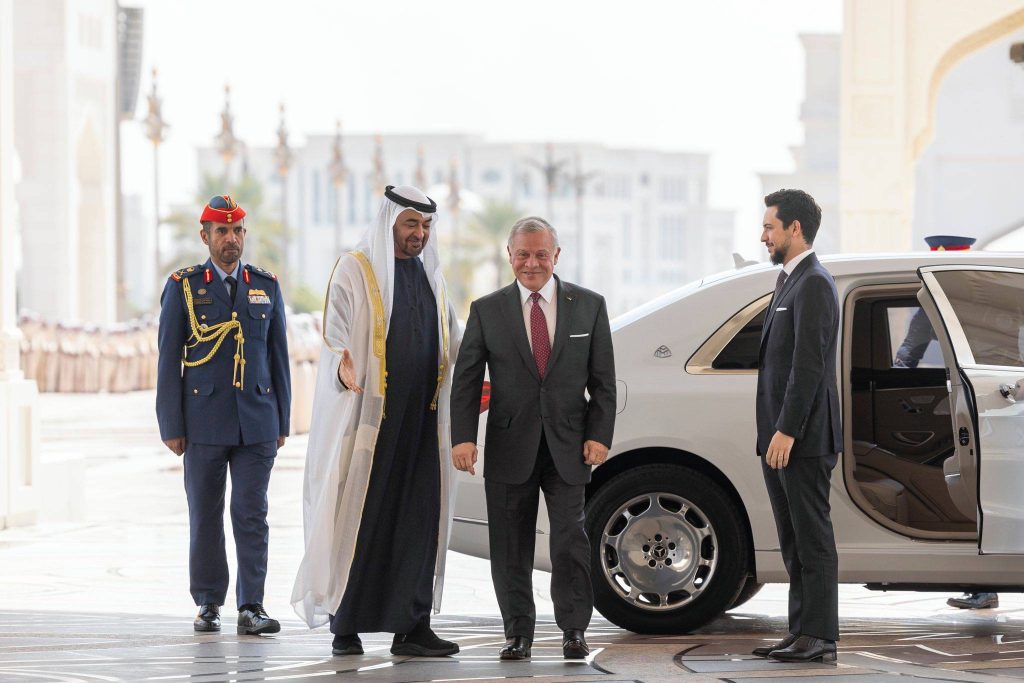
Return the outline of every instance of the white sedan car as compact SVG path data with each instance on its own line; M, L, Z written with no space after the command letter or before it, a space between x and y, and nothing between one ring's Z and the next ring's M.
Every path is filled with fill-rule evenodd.
M1024 254L973 252L826 257L822 260L835 277L841 304L838 387L843 405L845 450L832 476L831 506L840 563L840 581L882 590L965 591L1024 591ZM755 389L761 328L778 269L763 263L695 282L612 321L618 381L618 416L610 459L595 471L587 492L587 528L597 609L614 624L640 633L686 632L747 601L764 583L787 581L768 497L755 451ZM483 479L460 473L451 549L484 558L489 556ZM550 570L546 541L537 544L537 569ZM546 514L540 514L538 536L547 536ZM486 458L482 418L479 453Z

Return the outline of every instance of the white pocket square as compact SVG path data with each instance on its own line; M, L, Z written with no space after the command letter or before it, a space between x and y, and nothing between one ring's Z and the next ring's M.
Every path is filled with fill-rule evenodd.
M776 308L776 312L789 310L785 307L779 307L781 308Z
M589 336L589 333L583 333L581 334L572 334L568 336L571 338L581 338Z

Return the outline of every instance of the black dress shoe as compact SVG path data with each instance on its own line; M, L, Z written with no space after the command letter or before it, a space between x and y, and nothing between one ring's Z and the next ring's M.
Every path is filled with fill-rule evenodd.
M836 645L834 641L809 636L801 635L788 647L772 651L769 656L773 660L789 662L808 662L817 661L834 663L837 659Z
M986 609L999 607L998 593L973 593L967 594L960 598L949 598L946 603L950 606L962 609Z
M280 629L279 622L269 617L261 604L255 603L242 606L239 610L237 625L237 635L257 635L278 633Z
M752 650L752 654L759 657L768 657L772 651L786 648L793 644L799 636L796 634L789 633L780 641L774 644L766 646L758 647Z
M563 641L562 645L563 651L563 657L566 659L584 659L589 655L590 651L584 637L584 630L570 629L563 632Z
M406 634L395 634L391 650L392 654L402 656L437 657L454 655L458 653L460 649L458 644L451 641L447 641L440 638L434 633L427 622L421 622L410 632Z
M332 645L332 655L362 655L364 652L360 637L356 634L347 634L345 635L335 635Z
M521 660L526 659L531 657L531 651L532 641L522 636L515 636L507 639L505 645L499 652L499 659L507 661Z
M201 607L194 621L194 630L197 632L219 632L221 628L219 605L213 604L204 604Z

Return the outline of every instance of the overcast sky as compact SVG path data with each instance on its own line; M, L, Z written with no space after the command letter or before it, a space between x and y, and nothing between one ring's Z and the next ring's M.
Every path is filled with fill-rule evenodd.
M144 75L138 114L144 117L150 67L157 66L170 137L162 148L161 189L165 202L191 201L196 185L194 148L209 144L219 129L224 83L231 83L236 134L251 145L274 144L278 102L286 102L288 125L296 144L308 133L330 133L339 117L347 133L468 132L494 140L583 141L610 145L712 154L711 200L714 207L738 210L742 233L752 235L742 251L756 256L761 194L755 172L792 169L788 147L803 140L798 118L803 94L803 54L797 34L841 31L842 0L690 0L630 2L527 0L505 3L454 0L373 2L310 0L254 3L237 0L135 0L145 11ZM139 126L124 126L125 190L143 194L151 205L152 152Z

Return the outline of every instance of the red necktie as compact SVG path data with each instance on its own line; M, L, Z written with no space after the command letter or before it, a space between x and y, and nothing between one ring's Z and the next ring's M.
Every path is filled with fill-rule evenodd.
M537 291L531 294L532 306L530 319L531 325L531 336L532 348L539 375L543 380L551 350L546 318L544 313L539 304L540 295Z

